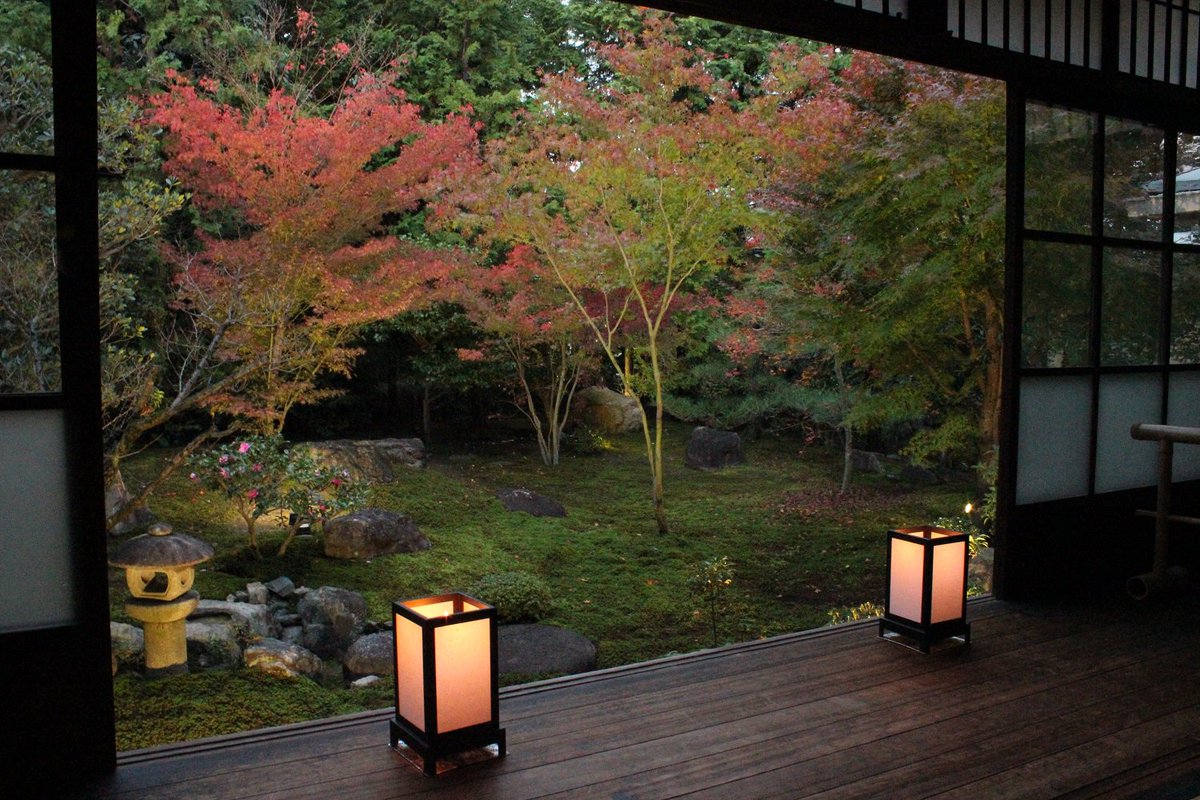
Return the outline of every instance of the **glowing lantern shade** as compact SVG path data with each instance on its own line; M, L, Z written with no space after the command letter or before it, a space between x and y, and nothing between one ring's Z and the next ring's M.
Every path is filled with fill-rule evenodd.
M393 603L396 670L395 685L396 713L390 725L392 747L402 741L422 757L425 774L435 775L438 758L495 744L501 757L505 754L505 732L499 726L498 669L495 608L467 596L455 593Z
M967 534L930 526L889 530L888 537L885 613L880 622L879 636L891 639L899 635L915 639L921 652L928 653L933 642L959 637L966 644L970 639L970 625L966 621L966 584L969 544Z

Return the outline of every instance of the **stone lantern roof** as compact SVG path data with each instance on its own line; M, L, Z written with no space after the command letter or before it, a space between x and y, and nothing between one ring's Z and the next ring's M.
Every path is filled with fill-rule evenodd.
M150 527L148 533L133 538L121 544L109 559L110 566L126 568L164 567L188 567L209 560L214 554L214 548L207 543L185 534L173 533L171 526L165 523L156 523Z

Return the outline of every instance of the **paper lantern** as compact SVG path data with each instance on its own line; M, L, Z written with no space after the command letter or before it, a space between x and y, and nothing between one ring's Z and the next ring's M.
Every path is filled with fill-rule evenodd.
M393 603L395 650L395 717L390 724L392 747L402 742L422 757L425 774L436 775L437 759L494 744L502 757L505 753L505 731L499 727L497 629L495 608L465 595L454 593Z
M904 642L905 638L915 641L918 649L927 654L933 643L954 637L968 644L971 626L966 622L966 594L969 539L967 534L931 526L921 526L888 531L885 601L885 613L880 622L879 636Z

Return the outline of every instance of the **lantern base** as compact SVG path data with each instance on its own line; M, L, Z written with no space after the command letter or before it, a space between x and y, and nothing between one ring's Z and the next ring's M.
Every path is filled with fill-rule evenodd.
M970 644L970 624L964 620L955 620L924 626L899 618L884 616L879 623L879 637L919 651L925 654L929 653L932 645L938 642L951 639L958 639L965 645Z
M466 758L467 751L478 751L493 745L497 748L495 757L503 758L506 754L506 731L491 722L430 737L418 730L401 717L395 717L390 722L390 745L403 755L402 745L421 757L423 771L425 775L436 776L438 760L458 756L461 763L473 763L484 758Z

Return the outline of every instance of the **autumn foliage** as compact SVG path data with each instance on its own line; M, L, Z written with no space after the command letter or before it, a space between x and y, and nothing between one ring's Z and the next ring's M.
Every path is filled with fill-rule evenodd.
M457 259L452 251L433 251L387 233L388 220L436 204L447 180L460 180L477 167L475 127L466 116L453 116L436 124L425 121L386 75L360 74L327 117L306 114L290 94L277 88L262 106L245 110L218 101L214 81L191 81L172 72L166 91L150 99L146 122L165 130L165 171L189 189L198 220L194 244L170 247L169 256L178 269L176 307L193 319L232 379L205 399L209 408L259 418L267 428L277 426L293 404L316 399L312 380L323 371L346 371L355 352L347 346L350 335L364 323L393 316L421 301L429 285L447 273Z

